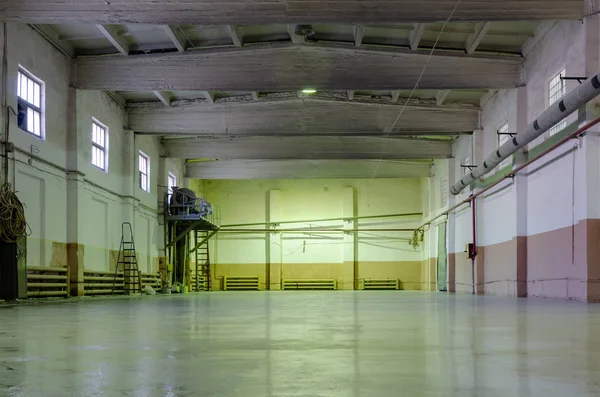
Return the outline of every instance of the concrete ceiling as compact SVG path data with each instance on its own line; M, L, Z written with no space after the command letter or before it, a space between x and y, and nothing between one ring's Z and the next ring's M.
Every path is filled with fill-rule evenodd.
M122 0L114 1L80 0L0 0L0 20L9 22L58 23L77 21L91 23L132 23L217 25L226 24L309 23L327 22L331 23L366 22L432 22L446 20L457 3L457 0L338 0L320 1L292 0L248 0L236 1L214 0L195 1L183 0ZM454 20L476 21L515 20L580 19L585 13L583 0L530 0L508 1L486 0L462 0L455 9Z
M162 135L168 156L190 159L201 158L213 161L188 164L188 176L210 178L237 178L422 177L431 174L431 159L450 157L452 138L479 129L479 108L497 89L510 89L526 83L521 72L524 57L556 22L547 19L577 19L592 9L581 0L461 1L450 23L444 24L456 4L456 0L384 1L335 0L326 2L288 1L219 1L133 0L105 1L0 0L0 20L27 22L57 48L74 59L73 84L80 89L106 91L128 108L128 127L137 133ZM315 34L305 37L294 34L295 23L311 22ZM306 95L299 92L305 88L316 88L317 94ZM421 159L425 162L406 162L399 159Z

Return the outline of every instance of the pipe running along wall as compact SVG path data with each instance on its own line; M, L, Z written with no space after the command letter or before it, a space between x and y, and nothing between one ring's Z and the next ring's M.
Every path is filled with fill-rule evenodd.
M496 166L522 148L540 136L562 120L574 112L580 107L593 99L600 94L600 73L594 77L590 78L566 95L558 102L549 107L539 118L532 123L521 133L508 142L503 145L490 155L484 162L462 178L457 183L452 186L451 191L452 195L457 195L465 188L473 183L479 178L493 170Z

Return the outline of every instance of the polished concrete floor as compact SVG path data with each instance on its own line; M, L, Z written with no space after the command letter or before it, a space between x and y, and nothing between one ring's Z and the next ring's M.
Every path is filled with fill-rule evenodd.
M600 396L600 306L556 300L518 300L507 298L401 292L386 292L295 292L213 293L209 294L0 307L0 396L297 396L357 396L372 397L395 396Z

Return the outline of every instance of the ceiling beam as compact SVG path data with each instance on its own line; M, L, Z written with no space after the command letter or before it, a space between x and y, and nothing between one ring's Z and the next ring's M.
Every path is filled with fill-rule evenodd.
M75 1L55 0L0 0L0 22L55 23L80 22L99 24L122 23L211 25L289 24L307 20L313 23L382 23L439 22L447 19L456 2L435 0L371 0L366 7L364 0L339 0L324 2L307 2L303 0L242 0L233 2L218 0L195 1L183 0L128 0L110 1L84 0ZM585 14L582 0L524 0L507 2L501 1L462 0L453 15L454 21L487 21L581 19Z
M421 40L424 33L425 28L425 24L423 23L418 23L414 25L414 29L413 30L410 34L409 40L410 42L410 48L414 51L418 49Z
M179 52L184 52L187 48L187 42L185 37L179 26L175 25L165 25L164 27L165 31Z
M522 47L522 51L523 56L527 57L532 50L547 36L558 23L557 21L547 21L540 24L536 30L534 36L525 42Z
M253 91L251 94L254 101L255 99L255 101L259 99L259 93L258 91Z
M395 90L391 92L393 93L392 94L391 99L392 103L397 103L399 99L401 92L400 90Z
M154 95L166 106L170 106L171 104L171 95L169 92L163 91L153 91Z
M328 100L312 97L301 99L270 100L235 102L217 102L213 104L195 101L185 102L180 101L174 106L169 107L142 105L128 109L129 129L139 133L158 134L226 136L324 134L378 134L387 133L404 105L342 100ZM460 108L425 106L416 106L408 104L392 133L410 135L433 135L444 134L453 135L477 130L480 126L478 108Z
M235 47L242 47L243 45L242 39L236 26L232 25L227 25L227 30L230 37Z
M362 25L356 25L354 28L354 36L355 46L360 47L362 44L364 36L365 27Z
M315 136L308 138L299 136L285 137L272 137L258 136L256 137L219 138L192 138L163 140L164 156L171 158L191 159L198 158L205 158L221 160L280 159L312 159L316 160L353 159L411 160L422 159L443 159L452 157L452 140L367 137Z
M432 176L432 164L428 162L357 160L226 160L192 163L186 164L186 177L190 178L211 179L334 179L357 178L365 179L380 178L423 178Z
M371 90L412 89L423 70L423 65L429 58L428 52L393 49L353 47L307 43L303 46L291 45L270 45L158 54L123 57L88 57L75 60L74 85L80 89L131 91L184 90L297 91L309 87L319 90ZM422 89L469 89L514 88L522 84L521 71L523 59L514 57L501 57L469 56L457 53L451 54L441 52L433 55L418 87Z
M75 51L73 45L67 40L62 39L56 31L51 25L41 24L37 25L35 24L31 24L30 27L43 37L49 42L58 50L65 55L69 56L71 58L75 58Z
M436 95L436 102L438 106L442 106L446 100L451 91L452 90L441 90L443 91L439 91Z
M352 90L348 90L347 93L348 98L350 101L354 100L354 96L355 92Z
M481 22L476 25L475 32L466 40L465 47L467 54L473 54L491 27L491 22Z
M122 55L129 55L130 45L126 38L122 34L119 27L114 25L97 25L97 27L100 31L112 44Z

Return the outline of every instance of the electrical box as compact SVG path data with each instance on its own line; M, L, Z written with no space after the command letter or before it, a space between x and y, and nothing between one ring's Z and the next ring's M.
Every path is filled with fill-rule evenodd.
M22 238L18 243L10 243L0 242L0 298L9 301L19 299L27 299L27 293L26 238Z
M467 254L469 259L474 259L476 256L475 247L473 243L469 243L465 245L465 251Z

